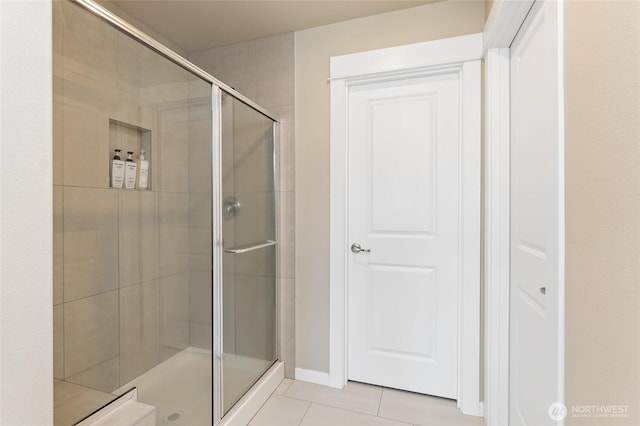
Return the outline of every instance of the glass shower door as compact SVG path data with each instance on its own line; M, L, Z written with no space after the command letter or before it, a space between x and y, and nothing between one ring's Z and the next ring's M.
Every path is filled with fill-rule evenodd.
M274 124L272 120L239 100L223 92L221 101L222 177L222 235L223 239L222 316L223 341L222 372L222 409L225 414L235 404L276 360L276 241L274 175Z

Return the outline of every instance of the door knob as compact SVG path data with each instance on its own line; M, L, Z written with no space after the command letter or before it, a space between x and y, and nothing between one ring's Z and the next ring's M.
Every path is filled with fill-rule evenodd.
M353 243L351 246L351 251L354 253L358 253L362 252L367 253L371 252L371 250L362 248L358 243Z

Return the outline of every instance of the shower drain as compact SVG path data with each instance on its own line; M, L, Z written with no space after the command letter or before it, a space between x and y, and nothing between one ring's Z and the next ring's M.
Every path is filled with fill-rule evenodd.
M175 421L179 419L180 417L180 413L176 412L175 412L171 414L167 417L168 422L169 421Z

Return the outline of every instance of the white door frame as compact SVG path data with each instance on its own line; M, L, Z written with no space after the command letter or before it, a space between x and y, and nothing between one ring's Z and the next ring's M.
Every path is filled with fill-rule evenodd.
M480 281L481 169L481 107L480 62L483 50L482 33L341 56L331 58L331 134L330 235L330 359L328 385L341 389L347 383L347 320L348 244L346 240L349 215L347 182L349 170L347 126L348 90L351 85L412 76L418 76L444 70L452 70L460 73L461 102L460 174L460 251L458 312L459 316L458 341L458 405L464 414L483 415L480 399Z
M485 142L484 269L485 327L484 344L485 349L484 368L484 411L486 424L490 426L508 426L509 414L509 347L510 221L510 65L510 46L524 21L535 0L514 1L500 0L494 2L484 29L485 71ZM557 2L559 7L558 34L562 39L564 32L563 5L561 0ZM559 318L564 318L564 283L560 282ZM559 338L560 356L563 357L564 335L561 328ZM560 40L559 56L562 65L563 48ZM559 82L559 93L563 93L563 75ZM561 217L560 232L564 234L564 223ZM564 111L562 96L559 111ZM561 118L561 134L563 129ZM560 141L564 140L562 133Z

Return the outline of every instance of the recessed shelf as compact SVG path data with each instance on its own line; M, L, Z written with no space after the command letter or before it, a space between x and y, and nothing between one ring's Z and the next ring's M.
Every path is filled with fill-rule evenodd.
M147 129L128 123L113 119L109 119L109 146L108 167L110 168L115 149L121 149L121 159L126 160L128 151L133 151L133 160L138 161L141 150L144 150L145 158L149 163L148 187L144 189L135 187L135 190L152 190L152 171L153 167L152 144L152 139L151 130Z

